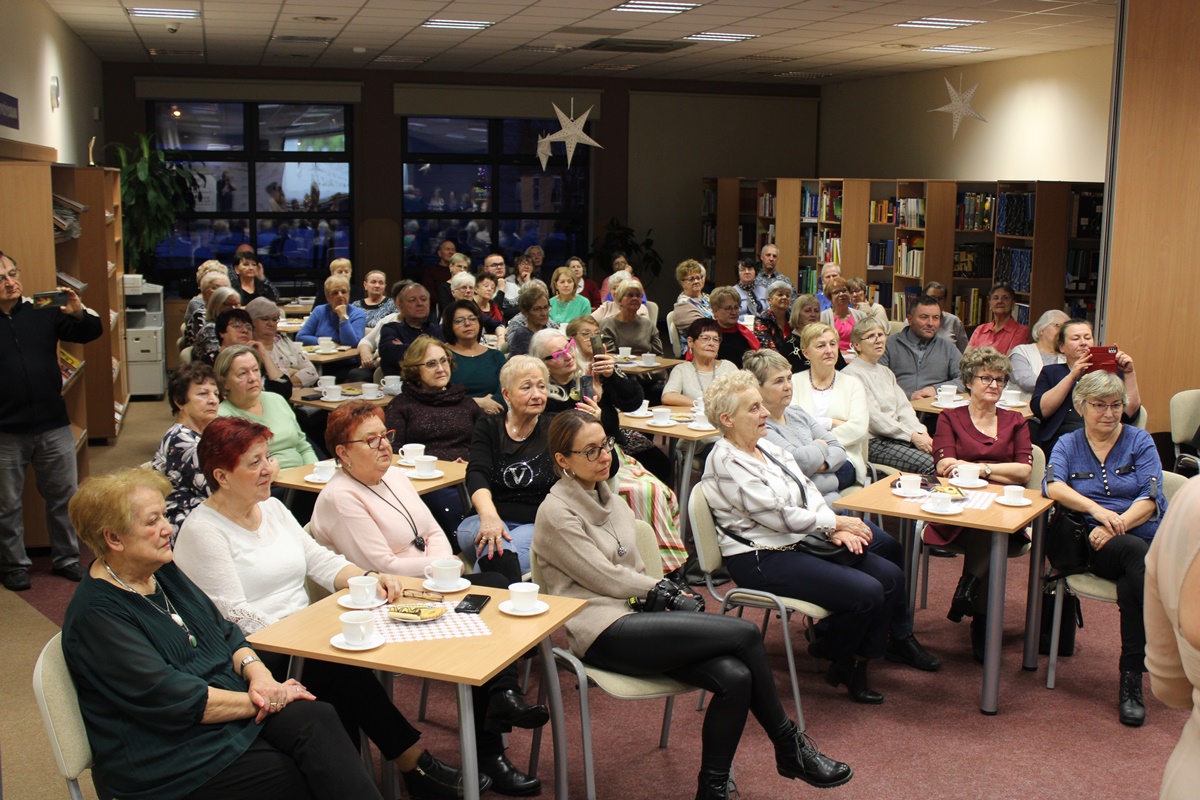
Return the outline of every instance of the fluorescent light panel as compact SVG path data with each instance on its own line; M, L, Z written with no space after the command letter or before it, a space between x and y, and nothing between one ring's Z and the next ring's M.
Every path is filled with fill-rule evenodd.
M388 63L423 63L427 61L428 57L412 56L388 55L382 55L373 60L377 62Z
M592 64L583 66L582 69L589 70L614 71L626 71L637 68L639 64Z
M133 17L165 19L197 19L201 17L201 11L192 9L137 8L129 8L127 11L128 16Z
M962 54L969 54L993 50L995 48L972 46L950 45L941 45L927 48L922 48L922 52L938 52Z
M778 73L773 76L776 77L797 78L808 79L816 79L830 77L833 73L824 73L802 72L793 71L791 72Z
M685 40L702 41L731 42L739 42L759 38L758 35L725 33L715 32L704 32L684 37Z
M954 30L986 22L981 20L968 20L948 18L923 18L894 24L893 27L902 27L935 30Z
M426 28L441 29L470 30L479 31L484 30L495 24L494 22L482 21L452 20L442 19L430 19L421 25Z
M620 12L630 12L664 14L678 14L700 6L694 3L668 2L656 2L652 0L628 0L630 1L609 10Z

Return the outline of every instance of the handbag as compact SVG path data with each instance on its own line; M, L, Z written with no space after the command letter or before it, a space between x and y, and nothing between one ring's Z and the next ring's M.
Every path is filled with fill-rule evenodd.
M1048 581L1067 575L1081 573L1086 570L1091 550L1088 537L1093 527L1082 513L1056 503L1050 511L1046 528L1045 549L1047 557L1055 574L1048 577ZM1046 483L1053 481L1053 464L1046 467ZM1068 475L1066 482L1069 487L1071 475Z
M1052 636L1054 616L1054 593L1060 590L1065 592L1062 603L1060 633L1058 651L1058 656L1073 656L1077 629L1083 627L1082 608L1078 597L1069 591L1063 582L1057 582L1053 584L1048 583L1045 588L1042 604L1039 637L1039 655L1049 655Z

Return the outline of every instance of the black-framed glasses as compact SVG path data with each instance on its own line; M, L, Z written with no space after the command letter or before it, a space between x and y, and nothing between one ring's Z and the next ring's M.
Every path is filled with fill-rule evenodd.
M993 385L1004 386L1007 382L1008 378L1003 376L997 377L980 375L976 375L975 379L985 386Z
M601 453L611 453L615 445L615 437L609 437L600 445L594 445L583 450L571 450L570 453L584 456L590 462L594 462L600 457Z
M477 325L479 324L478 318L472 315L473 316L461 317L457 317L452 320L452 325L455 327L463 327L473 323ZM425 366L429 366L429 362L427 362Z
M383 434L369 436L362 439L354 440L350 440L340 443L347 445L353 443L364 443L371 449L379 449L385 440L389 445L394 442L396 431L393 429L385 431Z

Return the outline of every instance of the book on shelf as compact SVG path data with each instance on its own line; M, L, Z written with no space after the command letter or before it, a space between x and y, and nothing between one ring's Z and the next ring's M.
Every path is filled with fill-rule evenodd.
M120 360L115 356L111 358L112 370L113 378L115 379L119 373L120 365Z
M840 244L840 231L834 230L821 230L818 235L817 242L817 263L841 263Z
M801 229L800 233L801 257L810 257L816 255L816 233L815 229L811 227Z
M994 244L990 243L970 243L959 245L956 249L953 256L953 276L968 279L990 279L993 273L994 251Z
M701 215L715 215L717 206L717 191L713 188L705 187L702 191L702 198Z
M82 364L81 360L60 346L58 349L58 359L63 386L77 373Z
M800 267L798 274L798 278L796 284L795 283L797 295L806 294L817 294L819 278L817 271L813 268L809 267Z
M999 235L1018 236L1033 236L1034 228L1035 194L1031 192L1004 192L999 195L997 206L997 217L996 230Z
M1030 305L1023 303L1015 303L1014 306L1013 316L1019 324L1024 325L1028 327L1030 324Z
M842 191L840 188L826 187L821 190L820 207L820 220L825 221L840 222L842 218Z
M758 197L758 216L763 217L775 217L775 195L767 192L762 192Z
M801 196L801 215L803 219L811 220L817 219L820 211L820 204L821 198L810 187L803 186Z
M1103 222L1103 214L1104 196L1103 192L1087 191L1073 192L1071 216L1073 236L1079 238L1100 238Z
M1064 305L1063 310L1069 317L1094 321L1096 312L1096 304L1094 298L1068 298Z
M895 260L895 239L886 239L875 242L868 243L868 265L878 267L890 267L894 266Z
M955 296L952 308L953 312L958 316L965 326L974 326L980 324L983 319L985 299L978 288L973 288L969 291Z
M1098 288L1098 279L1100 264L1100 251L1087 249L1072 249L1068 251L1064 287L1067 292L1080 292L1095 293Z
M900 275L919 278L923 276L925 236L921 235L898 236L896 243L895 268Z
M1033 250L1028 248L1001 247L996 250L994 281L998 283L1003 282L1009 283L1013 287L1014 291L1026 293L1030 292L1032 260Z
M925 224L926 202L924 198L903 198L897 201L896 214L896 225L900 227L923 228Z
M775 226L773 223L759 229L756 244L755 251L760 253L763 247L775 243Z
M892 285L890 281L882 281L869 284L868 288L869 298L872 302L877 303L886 308L892 307L893 289Z
M956 229L960 231L992 231L994 224L994 210L996 203L996 195L989 193L963 192L958 195L956 211Z
M920 287L906 287L903 292L894 293L892 303L894 319L900 320L905 319L909 308L913 306L921 293Z
M77 294L81 295L88 288L88 284L71 275L60 270L58 270L55 275L59 285L66 286L74 290Z
M896 220L896 199L893 197L885 201L881 200L871 200L869 207L869 222L873 224L887 224L894 225Z

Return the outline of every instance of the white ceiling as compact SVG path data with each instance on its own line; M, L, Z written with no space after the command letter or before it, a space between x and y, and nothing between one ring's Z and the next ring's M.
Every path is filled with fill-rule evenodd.
M516 75L601 76L614 73L632 79L739 81L785 84L819 84L1112 44L1117 0L693 0L701 6L678 15L612 12L622 0L190 0L48 0L48 4L104 61L226 65L301 66L422 72L500 73ZM613 53L574 49L564 52L530 52L520 47L577 48L605 37L676 42L686 36L708 31L758 35L755 39L738 43L694 42L684 49L664 54ZM128 17L125 7L149 6L200 10L202 19L178 21L178 33L168 33L166 20ZM984 23L946 32L894 27L896 23L923 17L980 20ZM420 23L432 18L495 22L484 32L425 29ZM967 55L920 51L935 45L983 46L994 50ZM271 40L281 36L326 36L330 43L302 44ZM384 63L378 57L425 57L424 63ZM829 73L825 78L774 77L781 72ZM192 52L188 55L149 55L150 48ZM635 68L609 74L600 69L633 64ZM296 20L315 16L336 17L328 22Z

